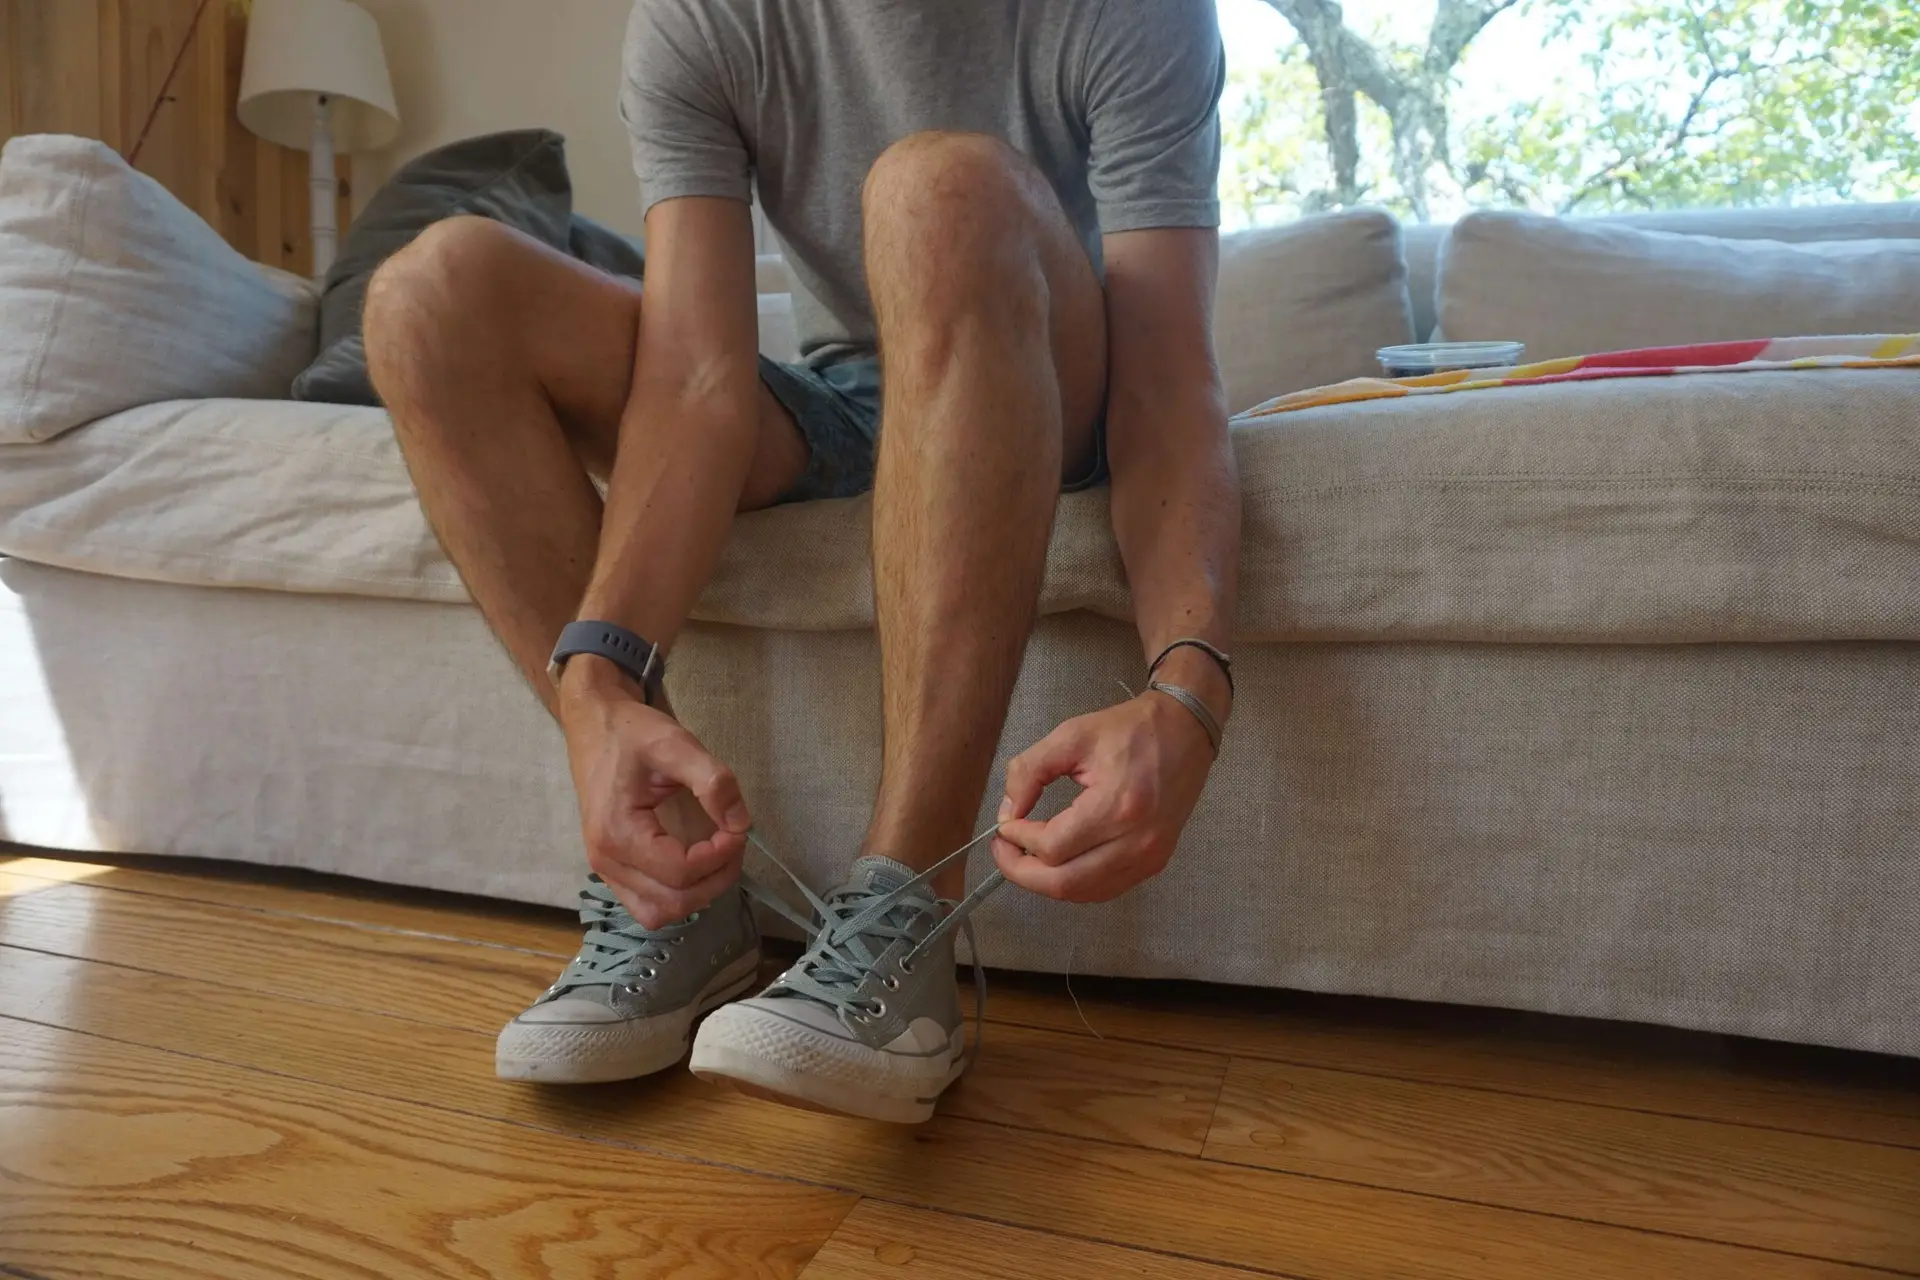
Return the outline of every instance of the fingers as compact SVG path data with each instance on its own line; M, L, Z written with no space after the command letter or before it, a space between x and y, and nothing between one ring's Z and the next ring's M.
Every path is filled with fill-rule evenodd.
M589 845L589 863L643 928L659 928L678 921L711 904L737 880L744 848L744 838L724 832L686 848L661 828L650 812L642 810L633 817L634 840L607 837Z
M688 789L696 798L714 825L724 832L742 836L751 827L751 818L743 799L737 778L690 733L676 723L647 746L647 761L655 770Z
M737 876L737 867L728 867L685 889L671 889L644 878L635 878L629 870L618 880L601 873L611 892L643 928L658 929L676 923L709 906L730 888Z
M1003 855L1003 845L997 842L993 851L997 866L1008 880L1032 892L1061 901L1082 903L1106 901L1119 896L1164 869L1168 858L1150 841L1136 835L1104 842L1059 866L1049 865L1032 856Z
M1125 828L1114 821L1099 792L1088 790L1081 793L1068 808L1044 822L1027 819L1015 819L1001 823L998 840L1013 845L1046 865L1059 866L1124 833Z
M1024 819L1037 803L1047 786L1060 778L1074 775L1084 764L1086 737L1078 721L1068 721L1033 746L1010 761L1007 770L1004 801L1000 809L1000 819Z

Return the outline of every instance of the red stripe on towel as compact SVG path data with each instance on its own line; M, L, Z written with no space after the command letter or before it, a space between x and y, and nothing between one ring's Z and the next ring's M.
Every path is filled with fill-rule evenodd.
M1637 349L1589 355L1581 359L1584 368L1639 368L1739 364L1759 358L1771 344L1770 338Z

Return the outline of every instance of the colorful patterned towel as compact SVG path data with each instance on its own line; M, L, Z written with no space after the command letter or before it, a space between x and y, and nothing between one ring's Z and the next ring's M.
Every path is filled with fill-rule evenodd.
M1304 408L1384 398L1437 394L1512 386L1630 377L1822 368L1920 367L1920 334L1781 338L1640 349L1562 358L1502 368L1444 372L1396 379L1365 377L1275 397L1245 412L1242 417L1266 416Z

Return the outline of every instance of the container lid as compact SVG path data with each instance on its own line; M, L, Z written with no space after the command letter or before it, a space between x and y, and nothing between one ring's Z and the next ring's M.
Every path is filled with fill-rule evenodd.
M1397 345L1380 348L1375 355L1383 364L1399 368L1426 368L1436 370L1467 368L1505 367L1516 363L1525 352L1525 344L1515 341L1473 341L1469 342L1441 342Z

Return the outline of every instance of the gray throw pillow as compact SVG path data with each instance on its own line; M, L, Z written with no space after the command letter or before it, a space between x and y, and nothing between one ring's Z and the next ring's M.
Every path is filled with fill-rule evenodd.
M361 335L361 314L368 282L377 267L435 221L460 214L490 217L610 273L639 278L644 264L637 244L571 212L571 188L562 136L551 131L536 129L491 134L451 143L407 162L376 192L344 236L338 257L327 275L321 302L321 348L318 358L293 381L292 396L297 400L370 405L380 404L368 377Z

